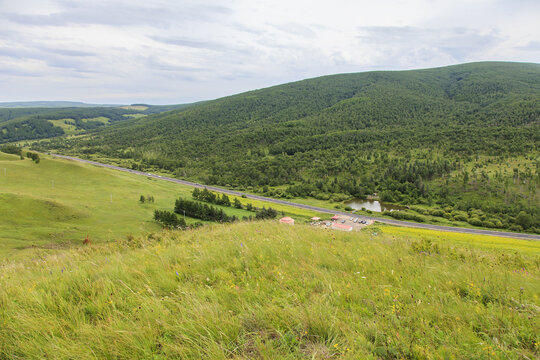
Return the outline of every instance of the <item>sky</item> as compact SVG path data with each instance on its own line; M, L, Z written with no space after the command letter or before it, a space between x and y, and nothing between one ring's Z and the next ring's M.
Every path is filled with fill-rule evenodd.
M0 0L0 101L61 100L116 104L146 103L151 104L177 104L212 99L259 88L330 74L376 70L399 70L435 67L475 61L503 61L540 62L540 0L336 0L330 1L308 0L201 0L197 1L171 0L85 0Z

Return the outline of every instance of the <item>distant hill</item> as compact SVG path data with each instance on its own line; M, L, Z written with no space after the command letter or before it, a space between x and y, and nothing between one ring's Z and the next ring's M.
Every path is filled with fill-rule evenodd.
M116 106L111 105L93 106L89 107L88 104L65 102L29 102L27 103L3 103L7 104L54 104L59 106L68 104L76 104L72 107L58 107L54 106L44 107L28 107L24 106L14 107L0 107L0 143L48 138L57 136L79 134L100 127L105 127L114 123L127 120L136 117L142 117L176 109L187 108L191 104L167 105L149 105L143 104Z
M154 164L167 163L172 170L196 165L203 158L227 158L224 163L239 159L249 163L255 156L258 161L269 155L303 156L314 151L340 150L393 150L408 151L419 147L438 148L462 154L516 152L529 151L536 138L540 117L540 64L504 63L493 62L467 64L426 70L369 72L321 77L249 92L195 105L184 111L171 112L146 118L131 120L73 142L72 146L88 146L90 151L99 152L106 149L111 155L122 153L126 145L133 147L133 158L142 161L152 160ZM297 177L297 172L288 169L285 178ZM238 175L237 171L230 168L218 172ZM149 152L155 153L155 160L148 157ZM512 139L502 136L500 132L511 135ZM522 141L524 146L516 146L516 141ZM274 178L276 174L269 174L269 178ZM254 178L255 183L264 183Z
M51 108L80 107L116 107L122 105L104 104L89 104L81 102L65 101L30 101L26 102L0 102L0 107L11 108L26 108L30 107Z
M160 168L182 177L218 185L245 188L276 197L312 197L322 200L361 197L377 192L383 200L408 204L436 203L455 205L463 202L463 209L478 208L493 212L513 206L512 217L522 210L540 216L539 172L540 114L540 64L484 62L421 70L403 71L382 71L325 76L248 92L194 105L188 108L126 121L76 139L56 141L41 145L41 149L55 149L69 153L132 160L130 166L141 169ZM484 222L498 226L499 222L485 218Z

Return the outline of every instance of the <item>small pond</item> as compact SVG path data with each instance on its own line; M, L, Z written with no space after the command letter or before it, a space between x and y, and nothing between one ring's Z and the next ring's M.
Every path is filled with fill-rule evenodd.
M360 210L363 208L370 210L374 212L391 211L402 210L407 208L402 206L384 203L376 200L371 200L355 199L345 202L345 206L348 206L356 210Z

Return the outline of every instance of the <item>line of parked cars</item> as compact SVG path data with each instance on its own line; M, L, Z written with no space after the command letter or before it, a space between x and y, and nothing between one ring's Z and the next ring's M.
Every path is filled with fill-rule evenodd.
M350 219L348 219L354 223L367 224L367 221L366 220L362 220L358 218L349 217L351 218ZM344 219L340 222L343 223L347 222L346 221L346 219Z

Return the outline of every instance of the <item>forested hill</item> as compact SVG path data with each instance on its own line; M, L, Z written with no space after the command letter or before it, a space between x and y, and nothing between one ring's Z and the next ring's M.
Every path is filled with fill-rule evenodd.
M190 104L170 105L155 105L137 104L122 106L96 106L92 107L83 103L75 103L70 107L61 107L71 102L29 102L27 103L0 103L0 143L13 142L23 140L39 139L67 135L80 134L93 129L106 126L132 118L136 118L190 106ZM32 104L39 104L44 107L31 107ZM9 105L15 107L1 107L1 105Z
M369 72L328 76L281 85L206 102L181 111L175 111L127 121L77 139L42 144L40 149L51 149L88 156L95 154L112 158L132 159L131 166L143 169L156 166L184 177L214 184L254 188L287 186L285 193L281 187L269 195L286 196L312 196L323 198L339 193L351 196L364 196L373 192L385 193L388 200L413 203L446 195L434 194L435 183L427 183L466 170L471 183L480 170L466 165L478 163L478 157L487 156L502 163L508 157L525 156L529 159L537 158L540 140L540 64L485 62L422 70ZM524 167L520 170L534 177L538 175L538 164L531 160L529 172Z
M196 158L213 157L241 158L285 154L289 155L323 149L394 150L406 151L420 147L432 147L447 151L471 154L482 152L493 154L531 152L538 137L540 110L540 65L515 63L473 63L434 69L390 72L372 72L321 77L249 92L204 103L182 112L172 112L143 119L125 122L68 145L85 148L86 152L104 152L111 156L123 156L127 147L134 159L164 161L170 169L183 168Z

